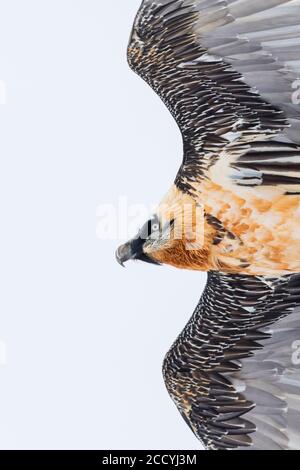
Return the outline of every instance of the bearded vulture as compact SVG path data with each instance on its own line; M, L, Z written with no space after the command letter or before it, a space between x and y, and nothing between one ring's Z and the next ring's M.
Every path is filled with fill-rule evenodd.
M150 85L166 105L177 123L183 138L183 161L173 185L159 205L157 211L132 240L118 248L116 256L120 264L132 259L209 273L207 286L191 319L166 356L162 367L167 390L187 424L207 450L300 450L300 106L300 0L144 0L136 16L128 49L129 66Z

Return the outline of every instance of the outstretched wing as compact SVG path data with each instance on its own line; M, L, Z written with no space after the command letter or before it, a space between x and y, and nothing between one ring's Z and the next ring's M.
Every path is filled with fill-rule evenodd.
M300 275L293 275L274 279L250 276L209 273L208 285L192 318L167 355L164 362L164 375L167 389L185 420L207 449L215 450L244 449L281 450L300 449L300 353L300 307Z
M207 176L210 168L220 158L225 159L232 170L232 178L236 184L249 186L282 184L293 185L300 183L300 113L299 109L300 43L300 0L144 0L136 17L128 51L129 64L152 87L165 103L179 125L184 140L184 160L176 180L177 186L188 192L193 183Z

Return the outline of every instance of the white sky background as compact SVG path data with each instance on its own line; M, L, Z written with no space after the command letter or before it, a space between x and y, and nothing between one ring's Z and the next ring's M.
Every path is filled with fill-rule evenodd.
M96 210L100 203L118 203L118 196L127 196L130 203L152 204L159 201L173 181L181 161L182 147L180 135L170 115L155 95L126 65L126 47L134 16L141 0L0 0L0 77L7 85L7 104L0 104L0 209L1 213L0 276L0 339L6 350L6 365L0 365L0 449L199 449L199 444L178 413L164 387L161 370L163 357L190 317L203 289L206 275L150 266L142 263L130 263L125 271L115 262L114 253L119 241L99 241L96 236Z

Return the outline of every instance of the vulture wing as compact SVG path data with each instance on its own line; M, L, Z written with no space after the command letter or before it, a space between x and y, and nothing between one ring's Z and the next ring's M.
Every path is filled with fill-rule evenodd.
M193 185L209 175L209 170L219 159L223 159L228 168L225 172L235 184L247 186L268 185L298 185L300 181L300 81L300 0L144 0L136 17L128 51L129 64L158 94L172 113L182 133L184 146L184 160L176 179L177 186L184 191L190 191Z
M275 279L250 276L210 273L206 289L190 321L168 353L164 362L164 374L167 387L170 394L185 420L207 449L216 450L240 449L271 450L290 450L299 448L300 428L300 275L293 275Z

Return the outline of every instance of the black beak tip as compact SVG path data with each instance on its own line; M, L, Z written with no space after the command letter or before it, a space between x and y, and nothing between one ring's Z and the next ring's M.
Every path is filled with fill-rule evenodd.
M127 243L119 247L116 252L116 259L119 264L123 267L125 267L125 265L124 263L129 260L132 259L133 256L131 244L130 242Z
M119 264L120 265L125 268L125 265L120 256L119 251L118 249L115 254L116 259Z

